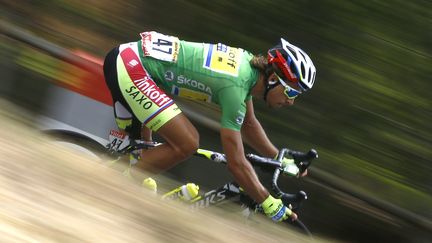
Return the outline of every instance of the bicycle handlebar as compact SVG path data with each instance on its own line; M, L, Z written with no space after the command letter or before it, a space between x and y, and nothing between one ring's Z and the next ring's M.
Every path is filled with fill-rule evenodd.
M304 191L300 191L295 194L286 193L281 190L278 185L278 180L281 173L283 169L281 168L283 158L288 154L294 159L294 163L299 167L300 172L298 173L303 173L311 164L312 160L318 157L316 150L312 149L306 153L290 150L286 148L282 148L279 153L276 160L274 159L267 158L252 154L247 154L246 156L252 164L267 167L271 166L274 170L271 185L272 189L281 200L283 201L285 205L300 204L301 201L307 199L307 195Z
M314 148L305 153L284 148L279 151L276 159L274 159L263 157L253 154L246 154L246 157L253 165L258 166L267 170L274 170L271 185L273 192L275 192L276 196L282 200L285 205L300 204L303 200L307 199L307 195L304 191L300 191L295 194L286 193L281 190L278 185L279 176L283 170L282 165L282 161L287 155L293 158L296 165L299 169L299 173L301 174L310 166L313 159L318 158L318 153ZM226 156L224 154L208 150L198 149L194 156L203 157L218 163L227 164ZM125 154L140 149L146 149L154 147L158 145L157 143L136 143L119 152Z

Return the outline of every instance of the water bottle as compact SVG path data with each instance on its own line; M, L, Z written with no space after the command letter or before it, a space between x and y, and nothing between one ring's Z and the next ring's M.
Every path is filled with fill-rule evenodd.
M183 201L190 201L197 197L199 192L199 186L193 183L188 183L186 184L181 186L163 195L163 199L175 200L179 199Z
M147 189L154 193L157 193L157 184L156 182L153 178L149 177L145 179L144 179L142 183L142 186Z

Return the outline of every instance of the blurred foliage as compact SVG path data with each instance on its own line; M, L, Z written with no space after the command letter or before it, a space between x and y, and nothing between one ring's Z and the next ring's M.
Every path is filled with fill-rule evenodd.
M96 0L86 1L56 0L32 1L3 1L3 16L14 23L24 27L49 40L69 48L80 48L101 56L118 44L138 39L138 33L147 30L155 30L178 36L182 39L203 42L222 42L258 53L264 53L283 36L309 53L317 68L317 79L315 88L298 99L295 107L274 111L267 111L263 104L257 104L257 115L276 144L302 150L314 147L320 152L320 158L314 166L335 174L364 191L431 218L432 214L431 150L432 146L432 102L430 97L432 70L432 2L424 0L408 1L395 0L391 1L351 1L328 0L319 1L299 0L288 1L278 0L203 1L199 0L133 1L108 1Z

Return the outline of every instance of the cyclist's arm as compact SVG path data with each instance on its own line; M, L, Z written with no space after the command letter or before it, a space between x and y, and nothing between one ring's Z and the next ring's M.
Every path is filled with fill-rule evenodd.
M236 181L246 192L253 199L258 203L262 203L269 195L269 193L266 189L260 182L252 166L249 162L245 157L244 152L243 145L240 132L230 129L226 128L222 128L220 133L223 147L228 163L228 168L233 175Z
M278 154L278 150L270 141L260 123L255 116L253 104L252 99L246 102L246 113L243 125L242 124L241 132L243 139L246 143L263 156L273 158Z
M246 101L246 110L245 119L241 129L242 136L244 141L250 146L263 156L271 158L275 158L279 151L270 141L260 123L255 116L253 104L252 100ZM307 175L307 169L301 175L297 175L302 177Z

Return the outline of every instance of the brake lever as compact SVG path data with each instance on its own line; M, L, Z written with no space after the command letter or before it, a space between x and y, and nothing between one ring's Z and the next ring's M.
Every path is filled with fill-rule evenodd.
M303 201L306 200L307 200L307 196L306 192L302 191L300 191L295 194L291 194L285 193L281 195L280 199L283 201L284 205L288 205L289 206L291 210L296 211L300 208Z
M302 201L306 200L307 199L307 195L304 191L300 191L295 194L291 194L283 192L279 187L278 184L278 180L282 170L279 168L274 171L274 172L272 180L272 188L273 192L275 192L278 198L279 198L283 201L284 205L291 207L289 208L295 211L299 209L301 206Z
M304 173L311 164L313 159L318 158L318 154L316 150L314 149L312 149L307 152L307 153L296 151L290 150L287 152L294 160L294 162L299 169L300 170L300 174Z

